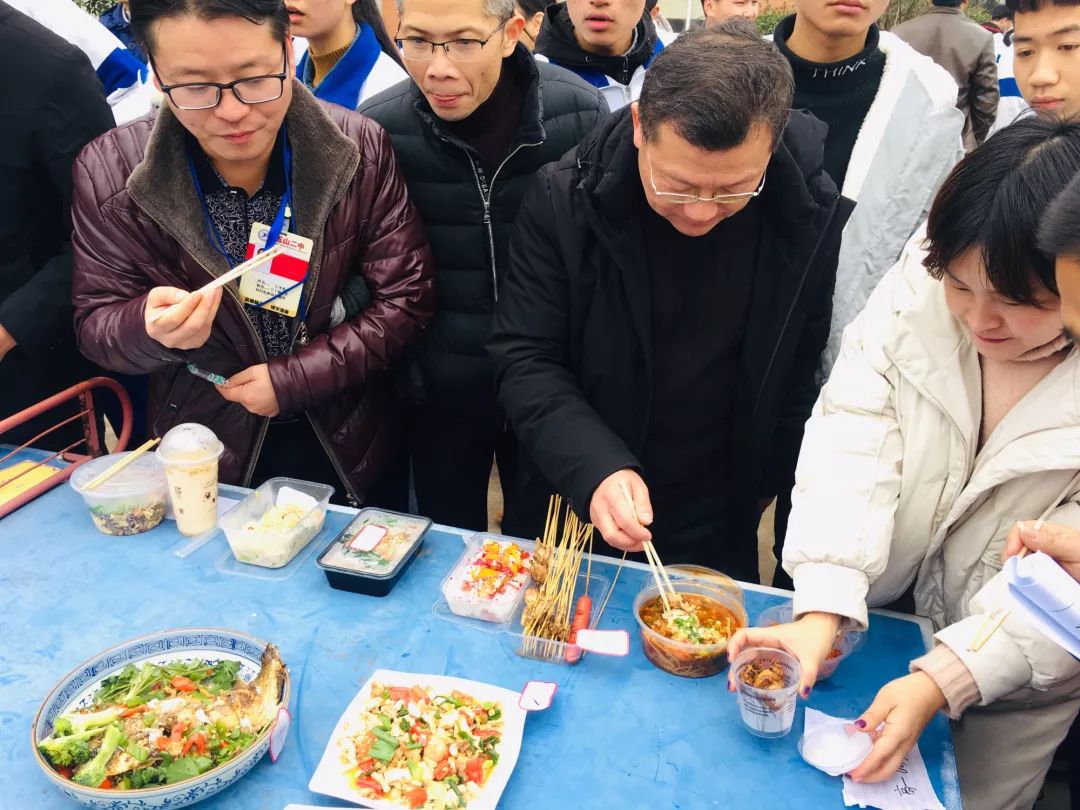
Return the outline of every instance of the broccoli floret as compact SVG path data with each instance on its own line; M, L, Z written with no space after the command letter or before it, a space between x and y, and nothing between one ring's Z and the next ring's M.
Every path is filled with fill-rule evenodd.
M111 707L91 713L71 713L60 715L54 723L54 731L55 735L63 736L70 735L97 728L102 728L119 719L123 711L121 707Z
M92 758L92 753L89 747L89 741L107 730L103 726L64 736L53 736L41 741L38 745L42 753L56 766L69 766L81 764Z
M121 727L117 724L112 724L106 729L105 734L101 747L93 759L80 765L76 770L72 780L79 784L89 787L99 787L106 779L106 771L108 763L124 738Z

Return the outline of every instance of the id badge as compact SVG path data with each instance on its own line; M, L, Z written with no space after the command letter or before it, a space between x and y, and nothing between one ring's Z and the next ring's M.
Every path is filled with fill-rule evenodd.
M243 302L289 317L295 317L299 309L308 272L313 245L311 240L282 230L277 243L285 249L270 261L242 275L240 280L239 293ZM245 258L253 258L257 246L262 249L271 228L263 223L253 223Z

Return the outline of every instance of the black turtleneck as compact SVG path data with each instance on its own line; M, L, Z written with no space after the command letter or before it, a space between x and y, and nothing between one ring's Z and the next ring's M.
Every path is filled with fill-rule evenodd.
M499 79L490 96L473 113L463 120L451 122L447 121L441 122L447 131L474 149L479 155L483 170L490 178L506 158L522 125L522 113L525 96L524 83L512 55L503 60Z
M829 126L825 149L825 168L838 187L842 189L852 151L866 115L878 92L885 65L885 54L878 48L879 34L877 26L871 26L863 50L848 59L832 63L814 63L797 56L788 48L787 41L794 29L795 15L791 15L780 22L774 33L775 44L791 65L795 82L794 107L808 110Z

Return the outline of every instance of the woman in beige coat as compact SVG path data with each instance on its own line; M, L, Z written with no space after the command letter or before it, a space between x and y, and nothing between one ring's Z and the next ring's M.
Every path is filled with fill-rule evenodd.
M961 162L941 187L923 235L919 233L845 333L840 357L807 425L797 473L783 563L795 582L794 624L741 632L732 641L730 655L747 645L772 644L789 648L803 662L805 698L841 624L866 628L868 606L889 606L914 586L915 610L935 623L937 646L911 665L912 673L886 685L855 725L875 735L874 751L851 775L858 781L879 781L892 775L937 710L949 711L965 809L1031 808L1050 763L1080 704L1080 665L1015 612L977 653L969 649L989 613L1006 603L1000 568L1005 540L1016 521L1039 516L1059 498L1080 466L1080 355L1064 337L1052 259L1035 248L1039 220L1051 200L1080 168L1080 125L1031 119L1005 129ZM1055 523L1080 527L1080 491L1066 491L1063 504L1050 515Z

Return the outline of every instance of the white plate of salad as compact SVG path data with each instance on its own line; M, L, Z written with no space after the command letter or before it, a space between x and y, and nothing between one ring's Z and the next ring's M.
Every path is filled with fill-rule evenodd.
M518 705L518 692L461 678L378 670L368 679L340 718L309 786L311 791L381 810L396 810L403 807L415 810L494 810L510 778L520 751L526 713Z

